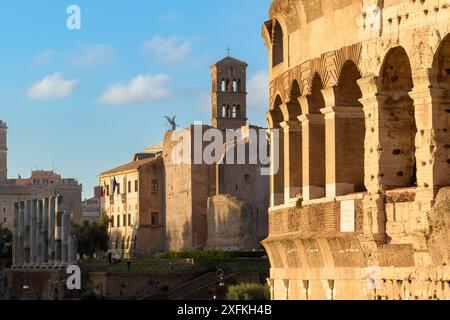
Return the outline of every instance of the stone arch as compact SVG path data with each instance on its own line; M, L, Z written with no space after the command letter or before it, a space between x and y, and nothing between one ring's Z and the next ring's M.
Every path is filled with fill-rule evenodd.
M399 187L408 187L417 185L417 170L415 152L415 138L417 131L414 109L414 102L409 95L413 88L412 70L409 58L404 48L400 46L389 49L386 55L380 71L380 75L378 80L379 96L379 139L381 147L380 150L380 178L383 189L387 190Z
M272 159L271 163L273 172L271 176L271 183L272 193L271 205L276 206L284 204L285 194L284 196L285 185L284 187L285 171L284 161L285 151L284 146L285 142L282 125L284 121L283 114L281 110L283 103L280 95L277 95L272 109L270 112L272 124L271 154ZM277 130L278 141L276 141L274 133ZM277 146L278 152L275 152Z
M307 200L325 197L326 176L325 175L325 125L324 116L321 112L325 107L325 101L322 92L323 86L322 81L318 73L315 73L311 82L310 93L307 97L308 114L301 116L302 122L302 129L303 149L304 153L303 160L303 192Z
M284 34L283 29L279 21L278 20L274 20L273 26L272 37L272 66L274 67L280 64L284 61Z
M441 42L438 47L436 51L431 72L430 82L438 87L446 90L450 90L450 34L447 34Z
M355 63L348 59L343 65L339 76L337 84L334 88L335 107L328 108L325 122L327 135L333 135L333 139L326 139L327 150L326 154L327 170L327 196L333 196L345 195L350 193L366 191L364 179L365 121L363 107L359 100L362 98L362 93L357 83L361 75ZM335 162L334 173L333 166L328 164Z

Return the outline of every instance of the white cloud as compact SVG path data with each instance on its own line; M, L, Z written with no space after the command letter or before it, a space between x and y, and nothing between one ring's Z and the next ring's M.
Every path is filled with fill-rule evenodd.
M247 84L248 98L248 106L252 108L268 109L269 99L269 76L267 71L259 71L251 77Z
M157 58L167 63L172 63L183 59L190 53L191 49L191 43L188 41L180 41L177 37L163 38L155 36L144 44L143 49L154 54Z
M97 64L102 63L106 63L111 61L113 57L113 49L107 45L99 44L88 47L86 49L71 61L76 65L84 66L88 66Z
M50 61L53 57L54 55L54 51L52 50L45 50L34 58L33 60L33 64L39 66L41 66L45 64Z
M165 86L169 78L167 75L159 74L154 76L150 75L140 75L134 78L126 84L120 83L115 84L105 89L105 90L98 100L98 103L113 105L119 105L131 103L156 101L163 100L170 97L170 91Z
M28 98L35 100L50 100L64 98L70 96L79 82L77 79L65 80L60 73L57 72L47 76L41 80L35 83L31 87L28 92Z

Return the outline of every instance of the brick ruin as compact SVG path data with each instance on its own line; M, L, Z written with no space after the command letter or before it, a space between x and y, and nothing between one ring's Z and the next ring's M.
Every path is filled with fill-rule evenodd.
M273 299L450 299L450 222L448 216L450 209L450 43L450 0L326 1L275 0L270 9L270 19L263 24L262 35L270 55L270 109L266 116L273 139L280 132L279 171L273 170L271 177L271 207L269 211L269 236L263 242L271 262L271 274L269 282Z

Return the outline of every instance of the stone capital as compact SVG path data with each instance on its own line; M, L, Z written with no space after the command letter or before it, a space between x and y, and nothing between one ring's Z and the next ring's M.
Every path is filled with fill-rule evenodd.
M334 107L329 107L321 109L321 113L325 116L325 119L346 118L364 118L364 112L362 107L354 106L332 106Z
M361 90L363 96L361 100L369 99L376 95L378 88L377 81L378 83L378 77L374 76L368 76L357 80L357 83Z
M312 123L313 124L322 124L324 120L324 116L321 114L308 114L306 115L302 115L298 117L298 120L301 122L302 126L308 124Z
M326 108L329 108L335 106L336 102L336 86L332 86L321 90L325 103Z
M281 129L282 127L285 132L294 131L300 131L301 129L301 123L298 121L285 121L281 123L280 122Z

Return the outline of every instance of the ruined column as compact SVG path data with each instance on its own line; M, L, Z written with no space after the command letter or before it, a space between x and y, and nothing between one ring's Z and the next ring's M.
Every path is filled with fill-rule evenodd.
M25 201L20 201L19 205L18 226L18 239L17 252L18 250L17 257L17 266L22 269L25 260L24 257L24 249L25 227Z
M43 201L38 199L37 204L37 256L36 265L37 267L41 267L43 263Z
M373 248L371 241L379 243L385 242L386 236L385 230L386 228L386 217L384 207L383 182L383 174L381 170L380 158L383 151L380 141L380 105L383 105L385 98L378 95L377 81L377 77L371 76L357 80L362 93L362 97L359 101L362 103L365 116L365 135L364 150L365 186L369 194L363 199L364 207L363 225L364 235L363 240L369 248Z
M49 262L48 260L49 254L48 250L49 234L48 229L49 231L49 213L48 215L49 209L49 198L44 198L42 201L42 255L42 266L45 267L47 266Z
M68 265L71 265L76 264L77 260L77 242L76 238L72 235L69 235L68 240Z
M13 252L12 267L13 269L18 267L19 263L19 256L18 258L19 250L18 251L19 243L19 202L15 202L14 205L13 236Z
M37 252L37 200L34 200L30 201L31 206L30 211L30 266L34 268L35 266L36 268Z
M55 267L60 267L62 263L62 222L63 214L62 197L60 196L56 196L55 199L56 208L55 209Z
M55 264L55 212L56 206L55 197L52 197L48 199L49 203L48 210L48 263L49 267L53 267Z
M31 252L30 243L31 235L30 236L31 227L30 229L31 223L31 222L32 200L27 200L25 203L25 224L24 245L24 251L25 255L24 260L24 265L25 267L29 267L31 263Z
M284 139L284 195L285 197L284 202L287 204L295 204L296 199L302 194L302 139L301 124L297 121L288 121L280 124L283 129Z
M324 116L321 114L308 114L299 116L298 118L301 123L302 133L303 182L303 192L304 200L309 200L321 198L325 196L325 139Z
M63 213L62 216L62 227L61 234L62 238L61 241L62 245L61 254L61 265L66 266L68 265L69 255L69 248L70 226L70 214L68 213Z

